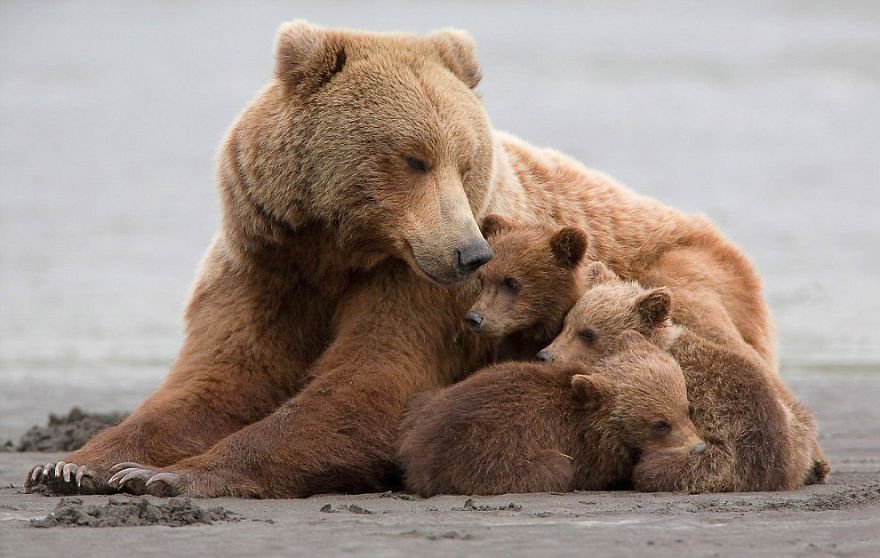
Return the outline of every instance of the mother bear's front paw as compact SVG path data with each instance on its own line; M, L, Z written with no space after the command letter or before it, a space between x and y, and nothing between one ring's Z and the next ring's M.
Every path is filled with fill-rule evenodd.
M29 471L25 480L24 487L26 493L42 492L57 495L79 494L83 495L111 492L106 482L106 477L94 468L79 464L62 461L57 461L35 466Z
M199 496L188 489L190 485L188 475L160 470L155 470L133 462L124 462L113 466L110 470L114 475L109 479L109 484L121 491L138 495L148 494L163 497L171 497L181 495L188 495Z

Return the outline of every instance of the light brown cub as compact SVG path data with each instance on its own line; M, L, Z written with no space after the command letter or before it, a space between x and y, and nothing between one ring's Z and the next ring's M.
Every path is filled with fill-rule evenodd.
M783 490L798 488L807 481L823 481L829 469L827 462L813 462L811 452L815 443L815 426L809 412L800 403L794 410L780 397L770 379L766 363L749 352L743 353L705 339L669 320L672 302L672 292L664 287L646 289L635 282L622 280L601 263L593 263L587 270L587 290L568 315L562 333L548 348L539 354L542 359L560 363L577 362L596 354L603 354L624 330L635 329L669 352L681 365L687 384L689 399L696 408L693 422L710 447L705 452L694 454L684 451L663 451L644 455L634 470L633 481L636 488L648 491L679 491L702 492Z

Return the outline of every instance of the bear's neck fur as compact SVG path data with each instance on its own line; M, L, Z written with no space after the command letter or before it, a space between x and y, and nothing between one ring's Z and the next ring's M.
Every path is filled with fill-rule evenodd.
M277 216L264 206L254 192L256 178L249 172L240 149L237 128L233 127L228 134L219 162L218 173L223 219L221 233L230 252L229 256L239 265L254 273L284 274L290 282L303 281L314 285L331 284L338 286L340 278L372 268L388 258L380 239L356 238L340 239L338 224L325 222L296 209L291 212L297 217L293 222Z

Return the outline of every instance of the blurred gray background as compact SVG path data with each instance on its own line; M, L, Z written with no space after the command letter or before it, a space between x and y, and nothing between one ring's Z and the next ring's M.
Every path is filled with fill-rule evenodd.
M281 22L300 16L322 25L422 32L450 24L474 35L485 76L480 88L493 124L537 144L558 148L646 193L688 211L703 212L749 253L763 275L778 327L783 374L796 384L800 374L873 373L880 367L880 2L619 2L318 2L34 2L1 0L0 5L0 437L14 437L49 413L79 404L93 410L130 409L160 382L182 341L181 311L197 264L219 221L213 174L216 147L231 120L271 75L274 33Z

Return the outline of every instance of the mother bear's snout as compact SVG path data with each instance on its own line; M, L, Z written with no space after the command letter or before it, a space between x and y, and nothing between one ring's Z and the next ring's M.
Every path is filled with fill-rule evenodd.
M491 260L494 254L487 242L481 237L476 237L465 242L460 247L455 249L453 253L453 264L456 274L463 277L469 275L486 263Z

